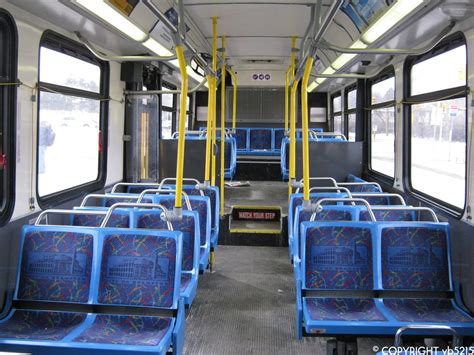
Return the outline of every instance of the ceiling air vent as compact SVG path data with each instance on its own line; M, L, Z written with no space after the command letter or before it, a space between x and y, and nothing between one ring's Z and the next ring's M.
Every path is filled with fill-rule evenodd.
M282 59L262 58L248 58L246 59L242 59L240 60L241 64L266 64L266 65L270 64L274 64L278 65L283 64L283 60Z

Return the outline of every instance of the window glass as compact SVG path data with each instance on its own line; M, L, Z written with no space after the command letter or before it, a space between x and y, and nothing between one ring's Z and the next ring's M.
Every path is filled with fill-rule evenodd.
M337 115L335 116L334 117L334 131L335 133L339 133L343 134L343 124L342 117L341 115Z
M167 106L165 107L173 108L173 94L163 94L161 95L162 99L162 106ZM163 90L166 90L166 88L163 88Z
M49 83L88 91L98 93L100 92L100 81L101 71L99 66L73 57L45 47L41 47L40 52L41 63L40 66L40 81Z
M341 96L338 96L333 98L333 112L341 112Z
M106 75L102 75L102 69L99 63L93 64L86 58L87 52L77 52L77 58L72 56L74 45L69 43L58 36L52 34L45 39L46 44L40 48L39 77L40 81L38 117L37 164L37 193L40 198L79 186L98 181L100 174L100 156L104 149L101 145L102 136L101 131L101 125L102 105L108 104L100 99L107 94L100 91L105 87L101 82ZM67 55L55 49L58 43L67 48L71 55Z
M164 111L162 111L161 122L161 135L163 139L170 139L172 136L172 116L173 116L172 112Z
M466 85L466 65L467 61L466 50L466 46L464 45L423 61L414 65L411 70L411 95L417 95Z
M349 141L355 141L356 129L356 114L354 113L352 113L348 115L348 137L347 137Z
M371 101L372 105L395 100L395 78L391 77L380 82L373 84L371 88Z
M413 188L455 206L463 208L465 200L466 148L466 98L455 99L412 105L411 130L411 182Z
M356 108L357 96L357 90L355 89L348 92L347 97L348 103L347 101L347 106L349 110L354 109Z
M371 169L391 177L394 177L395 154L395 111L394 107L375 109L371 111Z
M45 92L40 92L40 99L38 145L38 196L44 196L98 179L99 167L99 141L100 101L90 99Z

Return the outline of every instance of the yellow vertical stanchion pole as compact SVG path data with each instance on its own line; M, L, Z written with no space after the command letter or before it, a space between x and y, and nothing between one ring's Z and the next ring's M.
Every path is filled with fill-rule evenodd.
M222 35L222 60L221 71L222 75L221 86L221 138L220 161L220 213L221 217L224 217L224 193L225 183L224 178L225 166L225 105L226 75L225 52L225 35Z
M290 72L291 68L291 66L290 66L285 73L285 133L288 132L289 126L289 80L288 76Z
M307 89L308 83L312 68L314 59L310 56L307 60L301 86L301 93L302 115L302 124L303 146L303 170L304 192L304 201L309 202L309 148L308 125L308 110Z
M185 59L182 45L175 46L178 59L181 77L181 87L180 106L179 119L178 142L176 178L175 210L181 210L182 206L182 195L184 163L185 139L186 108L188 88L188 79Z
M292 193L292 182L296 176L295 158L296 160L296 95L299 82L297 79L293 83L291 90L291 103L290 108L291 106L290 117L290 149L289 180L289 197Z
M207 75L208 89L208 105L207 124L206 147L205 173L205 183L210 185L211 163L211 134L210 134L212 127L212 114L211 107L212 99L211 95L213 79L211 75Z
M213 114L212 129L212 170L211 185L214 186L216 185L216 159L215 155L216 137L216 100L217 80L217 76L214 80L214 84L212 92L213 98L213 103L212 110ZM212 65L213 71L217 73L217 17L212 17L213 31L213 48Z

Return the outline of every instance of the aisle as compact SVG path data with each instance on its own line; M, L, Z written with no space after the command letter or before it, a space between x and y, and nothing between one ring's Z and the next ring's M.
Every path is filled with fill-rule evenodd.
M185 354L323 354L324 340L317 338L306 339L300 342L296 340L294 280L287 248L265 247L219 246L216 252L215 273L203 275L199 280L198 293L187 319Z

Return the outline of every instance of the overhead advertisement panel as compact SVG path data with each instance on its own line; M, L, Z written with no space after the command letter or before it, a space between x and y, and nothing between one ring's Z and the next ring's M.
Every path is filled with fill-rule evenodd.
M108 0L107 2L112 6L123 14L128 17L131 13L137 4L138 4L139 0Z
M396 0L346 0L341 8L344 13L351 19L360 32L367 28L373 18L385 11L386 8L392 4Z

